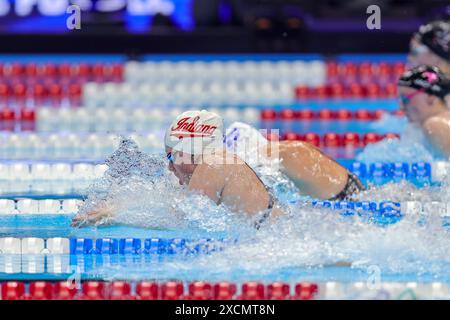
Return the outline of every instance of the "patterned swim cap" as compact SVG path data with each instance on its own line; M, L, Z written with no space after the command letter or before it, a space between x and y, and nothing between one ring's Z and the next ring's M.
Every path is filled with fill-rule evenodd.
M437 55L444 59L448 62L450 62L450 23L447 21L435 21L428 24L421 26L415 36L419 41L427 47L433 52Z
M446 95L450 93L450 78L442 72L437 67L425 65L421 65L407 71L402 75L398 81L398 86L403 86L412 88L422 90L427 93L438 97L444 99Z

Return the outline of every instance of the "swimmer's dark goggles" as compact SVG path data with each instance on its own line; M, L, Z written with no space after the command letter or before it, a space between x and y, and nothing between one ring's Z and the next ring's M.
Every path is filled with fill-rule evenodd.
M166 156L169 162L173 163L175 160L174 156L173 156L172 152L168 152Z
M420 93L422 93L426 91L424 90L416 90L416 91L410 94L406 95L399 95L399 97L403 105L408 105L413 97Z
M421 43L420 35L419 35L416 33L414 37L418 42L419 43L412 46L410 46L410 52L409 52L411 56L417 56L421 54L423 54L429 51L428 47L425 45Z

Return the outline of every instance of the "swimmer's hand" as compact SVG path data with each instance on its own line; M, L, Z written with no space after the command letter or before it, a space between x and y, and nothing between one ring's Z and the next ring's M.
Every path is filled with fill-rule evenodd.
M111 223L111 219L116 211L112 206L102 205L86 214L80 214L74 217L71 224L72 227L84 227L89 225L93 225L97 226L102 225L106 225Z

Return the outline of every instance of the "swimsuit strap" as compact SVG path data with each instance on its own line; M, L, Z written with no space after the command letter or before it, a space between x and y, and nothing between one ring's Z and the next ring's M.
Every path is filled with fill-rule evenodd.
M255 220L254 227L258 230L259 230L262 223L269 218L272 210L275 204L275 198L273 194L273 189L265 184L264 183L255 171L246 163L245 163L248 168L253 172L265 188L268 193L269 197L269 201L267 209L266 209L261 217L261 218L256 221ZM220 204L221 203L222 195L224 188L222 188L222 189L219 196L220 196L218 204Z
M266 190L269 196L269 201L268 208L269 210L272 209L275 204L274 194L273 189L265 184L261 179L254 169L250 167L247 163L245 163L248 168L252 171L264 187Z
M275 204L275 200L274 193L273 189L265 184L253 168L252 168L246 163L247 167L253 172L265 188L269 196L269 200L268 207L264 212L262 216L258 220L254 222L254 226L258 231L260 228L261 224L265 222L270 216L273 208Z
M358 178L357 176L352 173L348 172L348 180L343 190L337 195L329 199L329 201L337 201L348 200L352 200L352 196L360 192L365 190L364 186Z

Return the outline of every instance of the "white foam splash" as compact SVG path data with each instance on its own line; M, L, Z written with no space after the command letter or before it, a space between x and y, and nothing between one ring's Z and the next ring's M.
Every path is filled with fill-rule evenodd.
M186 262L169 262L166 267L178 270L202 270L207 274L212 270L216 273L228 274L238 271L261 276L290 268L317 267L347 262L353 267L365 269L374 265L380 268L381 272L390 273L412 272L420 274L448 275L450 263L450 238L448 232L439 224L429 224L421 227L414 218L406 218L396 224L386 227L382 227L364 222L359 218L340 217L336 212L323 209L299 208L294 215L284 217L252 234L242 235L239 243L220 252L205 256Z
M427 162L431 162L435 156L429 146L425 136L419 128L413 124L406 124L402 133L400 139L385 139L377 143L368 144L361 153L357 155L356 160L364 163L383 162L392 162L399 161L408 163L422 161Z
M407 217L395 224L383 227L369 223L358 217L342 217L334 210L316 209L304 204L288 205L286 215L271 222L263 223L260 230L256 231L252 226L251 220L242 215L233 214L223 206L217 206L208 199L197 195L188 195L184 189L176 184L171 173L167 171L163 156L145 155L129 140L124 140L115 155L108 160L109 169L105 176L92 187L84 208L84 212L106 197L112 199L123 210L114 218L115 222L153 228L187 228L209 232L224 231L239 237L239 243L227 246L223 251L190 259L164 262L158 268L167 274L180 275L196 272L204 277L213 274L235 274L242 271L259 276L265 275L289 268L330 265L344 261L357 268L366 268L376 264L383 272L399 272L432 273L438 275L448 275L450 263L450 235L440 222L419 224L415 217ZM449 183L437 188L418 189L406 182L382 186L361 194L361 200L386 200L405 201L409 200L428 201L434 200L449 201Z
M406 117L399 117L388 113L384 113L380 119L376 121L370 122L369 127L370 131L376 132L379 133L384 133L386 132L386 128L391 128L395 130L397 132L402 132L405 128L408 123L408 121Z

